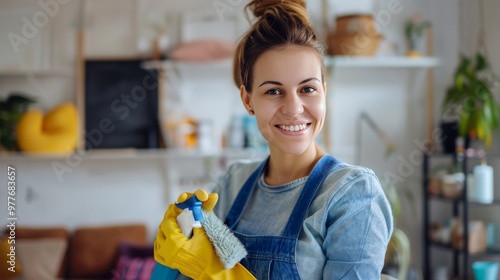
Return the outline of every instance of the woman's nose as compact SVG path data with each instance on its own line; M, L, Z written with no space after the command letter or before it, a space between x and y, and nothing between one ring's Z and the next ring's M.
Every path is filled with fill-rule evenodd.
M294 117L304 112L304 108L301 100L300 97L294 94L290 94L285 97L283 109L283 114L288 115Z

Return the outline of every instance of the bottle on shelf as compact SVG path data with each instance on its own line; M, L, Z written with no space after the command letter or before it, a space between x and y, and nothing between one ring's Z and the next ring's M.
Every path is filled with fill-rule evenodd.
M492 203L494 199L493 189L493 167L486 164L486 159L482 159L481 164L474 167L473 172L474 180L474 184L472 189L471 198L475 201L482 203Z
M231 148L236 149L240 149L244 148L245 142L245 134L242 117L238 115L234 115L231 119L231 120L228 133L228 146Z

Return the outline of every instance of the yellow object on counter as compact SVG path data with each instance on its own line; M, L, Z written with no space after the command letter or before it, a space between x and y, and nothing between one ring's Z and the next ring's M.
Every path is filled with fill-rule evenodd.
M76 107L70 103L63 103L52 110L44 116L43 112L39 110L31 110L25 113L21 118L17 126L17 143L21 150L27 152L42 152L64 154L74 151L77 145L78 139L78 120Z

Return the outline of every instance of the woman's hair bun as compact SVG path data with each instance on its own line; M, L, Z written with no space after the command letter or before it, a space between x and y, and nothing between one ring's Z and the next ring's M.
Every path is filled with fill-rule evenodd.
M277 47L288 46L300 46L309 48L316 51L320 59L322 69L324 68L321 56L323 53L323 48L316 38L315 32L308 15L305 0L251 0L245 7L245 15L252 25L250 29L243 37L240 41L235 52L235 56L233 66L233 78L235 83L238 88L244 86L247 92L252 92L253 70L256 61L259 56L266 51Z
M284 14L288 14L300 18L303 23L309 23L309 19L307 15L306 8L306 0L253 0L248 3L246 7L255 17L260 18L264 18L268 16L275 17L280 17Z

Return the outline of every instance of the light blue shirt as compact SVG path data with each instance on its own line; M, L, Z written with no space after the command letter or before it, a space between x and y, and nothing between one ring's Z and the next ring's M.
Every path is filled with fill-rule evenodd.
M327 178L310 206L300 234L296 252L296 262L301 279L379 279L384 260L386 250L393 228L393 223L390 205L375 174L370 169L341 163ZM237 226L237 231L255 235L267 234L278 235L284 228L296 201L306 181L305 177L281 186L267 186L261 178L243 213L242 218ZM240 161L231 165L226 174L219 179L214 190L220 197L214 211L220 219L225 219L239 191L247 179L260 163L255 161Z

